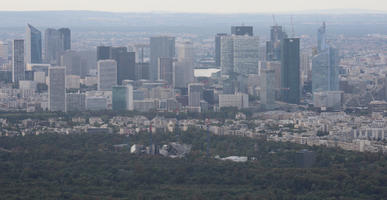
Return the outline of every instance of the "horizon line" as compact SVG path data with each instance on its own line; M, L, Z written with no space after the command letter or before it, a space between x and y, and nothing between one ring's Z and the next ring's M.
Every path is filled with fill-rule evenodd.
M161 11L163 10L157 11L158 10L150 11L120 11L98 10L86 10L82 9L64 10L57 9L47 10L0 10L0 12L99 12L108 13L127 14L131 13L144 14L198 14L221 15L228 15L243 14L247 15L252 14L263 14L267 15L276 14L339 14L343 15L348 14L364 14L368 13L383 14L387 14L387 10L363 9L339 8L333 9L309 9L305 10L283 11L270 11L248 12L200 12L194 11L196 12L176 11ZM338 12L344 12L342 13L336 13Z

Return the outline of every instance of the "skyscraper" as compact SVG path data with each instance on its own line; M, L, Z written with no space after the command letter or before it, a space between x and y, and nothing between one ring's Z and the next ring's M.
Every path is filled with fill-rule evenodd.
M259 37L255 36L233 36L233 53L234 71L240 74L246 75L249 74L257 74L258 72L259 56Z
M18 40L13 40L12 55L12 82L13 82L17 84L19 81L20 80L24 80L25 78L25 71L24 52L24 40L20 39L16 39Z
M52 111L60 111L65 112L66 110L66 94L65 83L66 81L65 76L66 76L65 67L50 67L48 72L49 74L48 94L49 110Z
M81 58L78 52L72 51L71 50L64 52L62 56L61 54L60 61L60 65L66 67L66 74L69 75L75 75L80 76L81 74L81 66L82 68L81 62Z
M261 82L261 89L260 96L261 104L266 108L271 108L271 107L275 102L275 87L276 83L275 74L275 70L273 69L266 69L262 71L260 80Z
M282 30L282 26L280 26L274 25L276 26L272 26L270 32L270 42L269 40L266 44L266 60L271 61L280 61L281 59L281 43L283 39L287 38L287 34Z
M111 57L111 47L109 46L98 46L97 49L97 61L102 60L110 59Z
M25 58L26 63L42 63L42 45L41 32L37 29L29 24L28 23L26 30L26 39L25 46L26 60Z
M221 65L222 75L231 75L232 72L236 72L243 75L252 74L258 74L259 54L259 37L244 35L246 36L231 35L233 36L221 36Z
M98 74L98 90L103 91L112 91L112 87L116 85L117 85L117 63L115 60L109 59L107 60L101 60L97 62Z
M60 33L61 40L62 46L64 51L72 49L71 48L71 30L68 28L61 28L58 30Z
M111 49L110 58L115 60L117 63L117 81L119 85L122 84L123 79L124 80L135 80L136 78L136 73L135 69L136 65L135 58L135 52L127 52L127 48L125 47L112 47Z
M215 37L215 62L217 67L219 67L221 64L221 38L222 36L226 36L228 34L224 33L218 33Z
M328 47L312 58L312 92L323 91L335 91L339 90L339 75L338 68L339 62L337 49L330 47Z
M161 57L159 57L158 62L158 67L159 75L158 79L167 81L169 85L173 85L174 83L174 77L173 62L173 58L165 57L167 58Z
M312 58L312 92L327 91L335 91L339 90L339 74L338 70L339 60L338 50L326 44L326 26L324 22L321 28L319 28L317 33L318 41L318 54Z
M245 36L243 35L253 36L253 27L251 26L232 26L231 29L231 33L232 35Z
M45 30L45 39L44 58L46 59L44 59L46 63L55 64L57 64L59 60L58 60L59 55L63 50L61 38L61 34L58 30L50 28L49 28Z
M183 88L187 88L187 84L194 81L194 58L195 56L193 44L192 42L185 42L177 45L177 58L178 56L177 62L174 63L175 78L174 79L175 87Z
M317 36L318 44L318 52L320 52L326 49L327 48L326 37L326 25L324 21L322 25L318 30Z
M283 40L282 44L281 53L281 93L282 101L293 104L299 104L300 100L300 38L288 38Z
M233 48L234 48L232 36L222 36L221 39L221 56L220 60L221 72L222 75L230 75L233 73L234 69L234 59L233 52L234 54Z
M158 76L159 76L158 65L158 60L160 57L167 58L171 58L175 57L175 38L173 37L164 36L161 36L157 37L151 37L150 40L150 70L149 74L151 80L157 80Z

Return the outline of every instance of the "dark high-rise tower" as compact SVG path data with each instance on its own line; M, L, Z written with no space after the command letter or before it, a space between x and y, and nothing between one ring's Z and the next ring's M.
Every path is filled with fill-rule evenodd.
M24 80L25 78L25 71L24 52L24 40L20 39L13 41L12 50L12 83L13 81L16 85L20 80Z
M110 58L115 60L117 63L117 81L119 85L122 84L123 79L124 80L135 80L136 78L135 65L135 52L127 52L127 48L125 47L112 47L110 53Z
M149 71L150 79L153 80L157 80L159 75L158 66L158 60L160 57L165 58L171 58L175 57L175 37L161 36L159 37L151 37L150 40L150 67Z
M26 41L25 45L26 59L26 63L42 63L42 45L41 32L37 29L29 24L28 23L26 30Z
M111 47L109 46L98 46L97 49L97 61L101 60L110 59L111 55Z
M289 103L295 104L299 104L300 100L300 38L288 38L283 40L281 47L281 95L282 101Z
M221 53L221 37L223 36L227 36L227 34L225 33L218 33L215 37L215 62L217 67L221 66L220 65Z
M231 34L234 35L238 35L242 36L244 35L253 36L253 27L251 26L232 26L231 29Z
M61 28L57 31L59 31L61 36L62 46L64 51L66 50L70 50L71 48L71 30L68 28Z
M279 26L275 25L277 26L272 26L270 32L270 41L267 42L266 47L266 60L271 61L279 61L281 58L281 43L283 39L287 38L287 34L282 30L282 26Z

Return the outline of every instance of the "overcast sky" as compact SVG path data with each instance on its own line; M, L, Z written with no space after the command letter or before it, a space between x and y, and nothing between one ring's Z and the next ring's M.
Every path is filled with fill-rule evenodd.
M278 12L286 12L312 10L339 9L361 9L370 10L387 11L387 0L1 0L0 10L95 10L102 11L125 12L145 12L156 11L179 12L232 13L252 13L265 12L269 13Z

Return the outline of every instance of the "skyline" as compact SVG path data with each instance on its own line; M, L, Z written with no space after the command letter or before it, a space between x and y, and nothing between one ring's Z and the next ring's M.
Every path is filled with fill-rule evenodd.
M149 0L144 0L140 3L136 2L128 2L124 0L111 0L108 5L105 1L97 0L93 1L89 0L84 0L80 1L74 0L69 0L65 2L59 1L38 0L34 1L18 0L12 1L4 2L0 11L58 11L69 10L92 11L121 12L137 12L141 13L154 12L179 13L255 13L276 13L299 12L314 12L327 11L340 12L344 11L355 12L387 12L387 2L380 0L373 0L357 2L346 0L340 1L328 0L323 2L302 0L295 0L291 2L283 0L276 0L264 3L264 7L261 2L250 0L242 0L237 2L226 2L219 0L214 0L209 2L204 0L190 1L167 0L163 1Z

